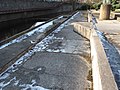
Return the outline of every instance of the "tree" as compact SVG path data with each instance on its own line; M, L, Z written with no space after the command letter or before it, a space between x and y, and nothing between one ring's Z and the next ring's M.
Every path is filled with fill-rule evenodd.
M111 7L111 0L103 0L103 3L100 8L100 14L99 19L102 20L106 20L110 19L110 15Z

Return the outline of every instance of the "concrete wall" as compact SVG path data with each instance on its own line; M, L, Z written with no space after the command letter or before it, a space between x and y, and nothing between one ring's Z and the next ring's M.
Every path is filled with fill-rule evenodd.
M24 18L22 19L27 18L34 17L38 16L42 18L44 16L50 15L57 14L64 12L68 12L73 11L73 5L69 3L65 2L55 2L54 0L50 0L48 3L48 0L0 0L0 23L4 21L13 20L19 19ZM75 6L75 10L76 9L81 7L81 5L77 3Z
M54 2L43 2L40 0L0 0L0 11L11 10L15 10L26 9L39 8L47 8L55 6L56 6L60 3Z
M96 30L92 29L86 24L84 25L80 23L73 23L74 27L74 30L77 32L90 40L91 50L92 67L93 81L93 90L118 90L118 88L115 81L113 74L111 69L107 58L103 47L102 44L102 43L97 34Z
M27 18L36 17L38 16L42 18L46 16L47 19L47 16L57 14L64 12L69 12L73 10L72 5L68 3L64 3L52 2L42 2L38 0L8 0L8 2L5 0L6 1L1 0L0 3L1 1L0 6L0 22L11 20L14 20Z

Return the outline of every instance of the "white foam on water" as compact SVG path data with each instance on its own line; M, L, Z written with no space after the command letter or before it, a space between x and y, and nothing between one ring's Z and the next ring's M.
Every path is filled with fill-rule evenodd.
M14 43L16 43L20 42L28 37L29 37L35 33L40 33L45 31L45 29L51 25L53 25L53 22L62 18L64 17L62 16L58 17L58 18L43 25L25 34L13 40L8 43L4 44L5 45L0 46L0 49L2 49ZM38 22L33 26L37 26L43 24L45 22ZM30 42L33 43L35 42Z
M56 20L58 20L64 17L62 16L58 17L58 18L43 25L25 34L13 40L8 43L4 44L5 45L0 46L0 49L2 49L12 44L20 42L28 37L29 37L35 33L40 33L45 31L45 29L51 25L53 25L53 22ZM75 19L73 18L78 14L80 13L78 12L71 17L71 18L61 25L58 29L58 31L64 27L71 19ZM34 25L39 25L45 22L39 22ZM32 41L32 43L33 43L33 42Z
M51 21L47 23L29 32L13 40L8 43L4 44L5 45L0 46L0 49L2 49L12 44L20 42L25 39L29 37L35 33L37 33L44 32L46 28L50 26L51 25L53 25L53 21Z
M19 84L20 80L15 80L13 85L16 86Z
M32 80L31 83L32 84L22 84L18 86L22 88L21 90L29 90L27 89L34 90L49 90L51 89L46 89L40 86L36 85L34 84L36 84L36 80Z
M9 73L6 73L0 77L0 80L5 79L9 76Z
M2 90L2 88L6 87L8 85L14 80L17 79L15 77L11 79L7 82L4 81L0 82L0 90Z
M38 22L36 23L35 23L34 27L35 25L35 27L40 25L46 22Z

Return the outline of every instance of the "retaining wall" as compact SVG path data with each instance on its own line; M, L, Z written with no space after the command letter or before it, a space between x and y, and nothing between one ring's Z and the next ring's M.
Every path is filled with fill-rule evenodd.
M93 82L93 90L118 90L117 84L116 83L111 69L107 58L105 52L101 41L97 34L97 32L93 29L91 29L88 25L86 26L80 23L76 22L77 23L73 23L74 27L74 31L77 32L85 37L90 40L91 50L91 54L92 66Z
M34 17L33 18L37 17L42 18L46 18L53 15L59 15L60 13L69 12L73 11L72 5L68 3L60 4L62 3L54 2L48 2L38 3L38 5L34 4L29 7L28 8L27 5L27 3L23 5L27 7L21 7L23 6L22 5L23 2L19 4L22 6L18 7L20 6L17 7L16 5L17 5L16 3L14 10L12 7L14 7L14 5L11 7L12 6L7 6L10 7L9 10L4 7L5 8L1 9L0 10L4 10L2 11L0 11L0 22L5 22L7 21L21 19L30 18ZM31 3L33 2L29 2L28 6L30 6L30 4L33 4ZM6 3L8 3L7 1ZM11 3L13 3L12 1ZM35 3L37 3L36 1ZM32 6L34 6L33 8Z
M43 8L41 9L45 8L48 8L59 5L59 3L57 2L44 2L41 0L0 0L0 11L11 10L18 10L27 9L40 8L38 9Z

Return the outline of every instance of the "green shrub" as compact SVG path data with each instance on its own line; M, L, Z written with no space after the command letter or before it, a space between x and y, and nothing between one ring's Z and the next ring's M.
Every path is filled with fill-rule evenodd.
M120 9L120 4L115 4L113 5L112 6L112 10L115 11L115 9Z
M119 3L115 0L112 0L112 3L110 4L114 5Z
M120 9L120 4L116 4L116 9Z
M90 9L90 5L86 3L83 3L81 6L80 10L86 10Z
M96 3L91 6L91 9L96 9L96 10L100 9L100 7L102 3L103 2L98 2L100 3Z
M116 9L120 9L120 3L117 2L117 0L112 0L111 2L112 8L111 8L114 12L115 10ZM98 2L100 3L96 3L91 6L91 9L96 9L96 10L100 9L100 7L102 3L103 2Z
M116 5L112 5L112 9L111 7L112 11L115 11Z
M112 8L111 8L114 12L115 10L116 9L120 9L120 3L117 2L117 0L111 0L111 2ZM100 3L95 3L91 5L91 9L96 9L96 10L100 9L100 7L102 3L103 2L98 2Z

